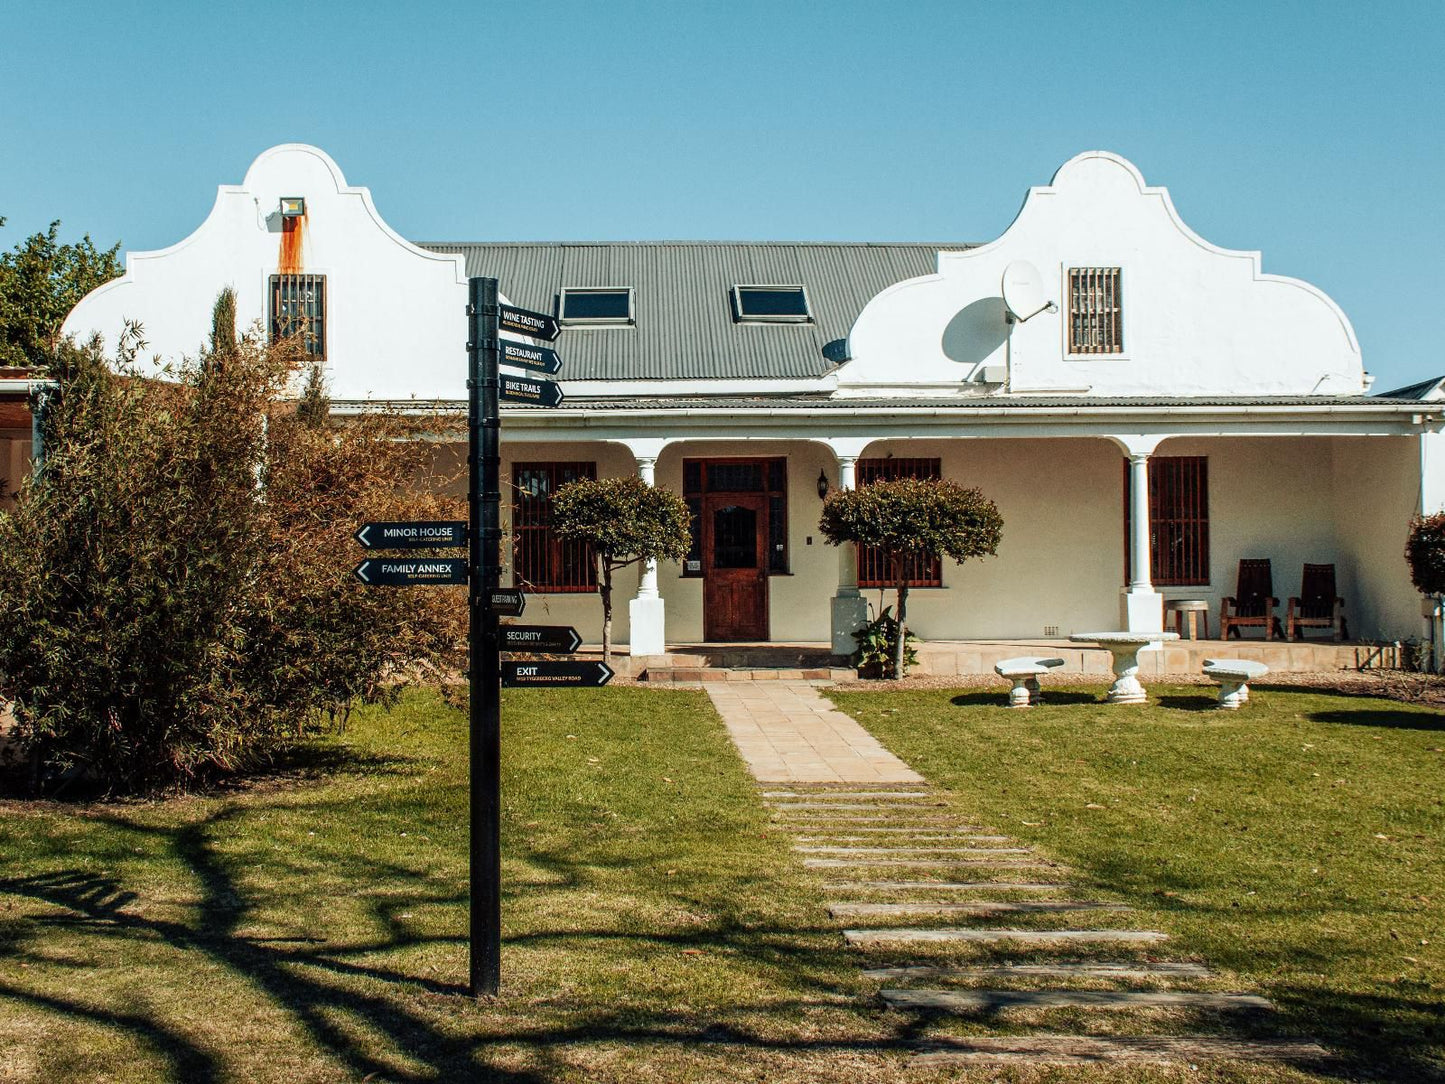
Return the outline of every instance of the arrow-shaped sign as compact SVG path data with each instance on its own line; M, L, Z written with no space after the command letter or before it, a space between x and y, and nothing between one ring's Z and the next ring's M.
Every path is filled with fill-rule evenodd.
M578 687L595 688L608 684L615 672L601 661L567 661L502 662L502 686L507 687Z
M575 628L567 626L513 625L501 625L500 630L503 651L528 651L544 653L570 654L578 650L583 641Z
M410 559L371 558L362 561L353 571L355 577L369 586L453 585L465 584L467 580L467 562L464 558Z
M489 590L487 601L491 609L499 616L520 616L525 610L525 594L521 589L513 588L497 588Z
M558 354L550 349L502 339L500 343L500 364L511 365L552 375L560 372L563 364Z
M403 549L457 547L468 545L466 521L410 521L406 522L375 522L363 524L352 536L364 547L370 549Z
M564 399L563 393L559 385L554 381L501 374L499 378L499 396L502 400L526 403L548 407L557 407Z
M558 337L560 330L558 323L551 315L515 307L503 304L499 306L499 325L502 330L510 331L545 341L554 341Z

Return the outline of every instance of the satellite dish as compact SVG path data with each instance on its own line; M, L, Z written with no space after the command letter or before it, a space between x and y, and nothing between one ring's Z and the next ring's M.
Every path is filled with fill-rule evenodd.
M1053 305L1045 297L1042 277L1038 269L1028 260L1015 260L1007 265L1002 276L1002 294L1009 318L1022 323Z

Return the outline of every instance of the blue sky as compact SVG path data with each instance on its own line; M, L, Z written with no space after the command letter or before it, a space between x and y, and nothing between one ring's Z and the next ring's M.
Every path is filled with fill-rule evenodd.
M66 234L142 250L174 243L203 220L218 184L239 182L254 155L276 142L305 141L324 147L403 235L419 240L593 239L990 240L1009 224L1030 184L1046 183L1057 165L1083 149L1112 149L1135 161L1151 183L1168 185L1184 220L1215 244L1263 250L1265 270L1309 279L1332 295L1353 320L1378 390L1445 372L1438 321L1445 241L1438 187L1445 164L1445 3L980 3L631 3L478 3L22 4L10 2L0 25L0 245L6 247L60 217Z

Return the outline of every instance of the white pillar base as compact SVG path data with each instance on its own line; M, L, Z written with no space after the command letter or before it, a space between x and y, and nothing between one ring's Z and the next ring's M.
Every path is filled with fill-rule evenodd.
M1126 590L1122 596L1122 610L1123 630L1130 632L1164 632L1163 615L1163 599L1159 593L1151 588L1146 590Z
M858 649L852 634L868 624L868 601L859 594L834 596L831 603L831 638L833 655L850 656Z
M664 600L660 597L636 597L629 601L629 617L630 623L629 652L630 656L649 656L665 654L665 643Z

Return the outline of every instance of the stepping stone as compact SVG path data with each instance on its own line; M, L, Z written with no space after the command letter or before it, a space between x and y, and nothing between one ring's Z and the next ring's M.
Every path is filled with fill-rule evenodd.
M861 944L885 942L922 943L947 943L951 942L990 943L1013 941L1031 943L1073 942L1078 943L1108 942L1113 943L1157 943L1169 939L1167 934L1155 931L1109 930L1051 930L995 929L855 929L842 931L849 944Z
M821 832L825 834L852 833L903 834L922 832L942 832L945 826L907 827L840 827L832 830L823 825L800 825L799 828L814 832ZM958 838L979 841L990 841L1005 842L1013 838L1005 835L967 834L968 829L960 829L945 835L940 835L936 838ZM931 836L916 836L913 838L935 838Z
M917 867L932 868L951 868L984 867L999 869L1050 869L1065 870L1061 866L1042 860L986 859L926 859L860 858L856 859L836 858L805 858L802 863L805 868L821 869L890 867L897 868Z
M848 791L807 793L788 791L766 791L761 794L763 798L810 799L853 799L866 798L915 799L937 799L934 795L927 792L909 791Z
M844 824L862 824L886 822L890 825L905 828L910 827L899 823L901 818L894 816L834 816L826 817L809 813L801 819L794 819L791 823L800 826L815 826L829 823ZM925 819L923 823L932 825L947 824L947 819L940 814ZM974 825L952 825L957 828L983 830L982 826ZM783 823L790 823L780 820L775 811L774 820Z
M824 884L823 889L833 891L869 889L900 890L918 889L958 891L989 890L1012 890L1045 891L1071 889L1076 886L1064 883L990 881L960 882L915 881L858 881L852 882L833 882Z
M942 914L961 914L983 916L1008 913L1062 913L1082 911L1128 911L1133 909L1125 904L1090 901L982 901L978 902L924 902L890 903L847 902L829 905L828 911L835 918L898 915Z
M965 841L974 842L1011 842L1010 838L1003 836L944 834L916 834L909 837L914 841L935 842ZM855 835L844 835L837 832L828 832L821 835L798 835L794 837L800 843L880 842L875 838ZM843 829L838 832L856 831L851 829Z
M998 854L1030 854L1032 849L1023 847L968 848L900 847L891 848L873 847L805 846L794 844L794 851L807 854L860 855L874 856L879 855L896 855L902 857L917 857L927 855L975 855Z
M1281 1040L1240 1039L1211 1036L1124 1036L1104 1037L1046 1034L1021 1036L980 1036L919 1044L914 1062L921 1066L964 1064L1094 1065L1103 1062L1146 1064L1194 1063L1218 1059L1299 1063L1316 1063L1330 1058L1330 1054L1317 1043Z
M934 990L882 990L879 995L893 1008L967 1013L1019 1009L1083 1008L1106 1010L1122 1010L1142 1008L1163 1008L1199 1010L1272 1011L1275 1005L1266 998L1253 994L1182 991L1022 990L977 989L958 991Z
M910 979L1063 977L1111 979L1206 979L1214 975L1210 969L1197 963L1179 962L1137 963L1073 963L1062 962L1051 964L1010 964L964 967L914 965L868 969L862 972L864 977L881 981Z
M914 810L931 807L943 807L945 803L934 800L912 804L893 802L860 803L828 802L776 802L768 803L773 810L780 812L808 810Z

